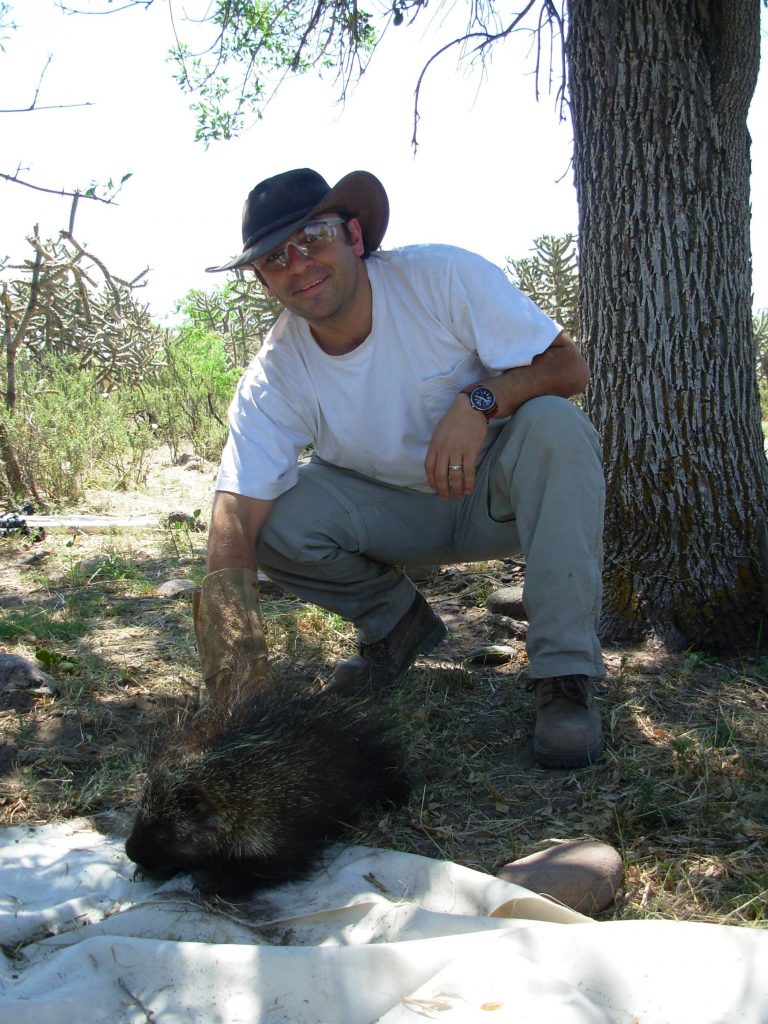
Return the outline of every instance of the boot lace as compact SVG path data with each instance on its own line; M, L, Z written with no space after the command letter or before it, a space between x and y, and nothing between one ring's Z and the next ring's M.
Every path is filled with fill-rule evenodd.
M539 679L531 679L526 688L527 692L536 692L537 702L540 707L546 706L556 699L561 698L577 703L585 707L589 706L590 691L589 686L589 677L582 675L571 675Z

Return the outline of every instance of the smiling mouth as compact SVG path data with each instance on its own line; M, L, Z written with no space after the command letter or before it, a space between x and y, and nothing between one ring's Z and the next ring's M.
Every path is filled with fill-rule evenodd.
M326 275L314 280L299 288L295 289L295 294L302 294L311 291L323 283L327 279L328 275Z

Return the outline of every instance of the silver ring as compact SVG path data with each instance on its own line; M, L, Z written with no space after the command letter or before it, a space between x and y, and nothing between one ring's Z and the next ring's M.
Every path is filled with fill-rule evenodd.
M463 465L461 464L455 465L451 464L450 463L448 467L449 471L462 471L463 473Z

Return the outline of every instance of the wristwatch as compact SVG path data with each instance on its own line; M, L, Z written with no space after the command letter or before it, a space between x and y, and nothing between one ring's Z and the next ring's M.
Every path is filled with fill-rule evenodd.
M472 408L480 412L485 416L486 420L490 420L498 410L496 398L492 390L483 385L471 385L461 390L467 394Z

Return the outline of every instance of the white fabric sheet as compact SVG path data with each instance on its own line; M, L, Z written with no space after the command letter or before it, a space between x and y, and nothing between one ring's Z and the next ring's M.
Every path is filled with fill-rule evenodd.
M201 899L186 878L160 884L136 880L119 838L100 835L86 819L42 827L0 830L0 1020L23 1024L102 1024L372 1024L511 1022L518 1024L730 1024L768 1023L768 929L671 922L594 922L514 885L451 863L363 847L334 847L319 873L304 882L279 887L236 906Z

